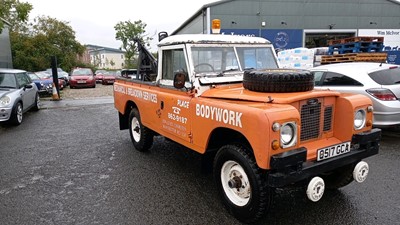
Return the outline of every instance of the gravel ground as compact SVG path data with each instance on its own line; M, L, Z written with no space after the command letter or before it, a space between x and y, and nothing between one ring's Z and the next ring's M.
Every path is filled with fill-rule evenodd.
M61 99L80 99L93 98L100 97L113 96L113 85L108 85L96 84L96 88L77 88L71 89L69 86L60 91L60 95ZM44 100L48 100L52 99L52 96L46 96L41 98Z

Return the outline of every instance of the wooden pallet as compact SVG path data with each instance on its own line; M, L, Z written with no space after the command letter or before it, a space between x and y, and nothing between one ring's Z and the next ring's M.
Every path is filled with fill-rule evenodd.
M387 57L387 53L385 52L380 52L378 53L349 53L343 54L329 55L325 55L321 56L321 64L341 63L348 62L386 62Z
M357 42L382 42L384 41L384 37L379 37L367 36L363 37L359 36L361 37L352 37L335 40L330 40L328 41L328 45L344 44L348 43Z
M349 43L329 45L328 50L328 54L332 55L333 54L335 53L340 54L351 53L372 52L382 52L383 46L384 48L383 42L347 42Z

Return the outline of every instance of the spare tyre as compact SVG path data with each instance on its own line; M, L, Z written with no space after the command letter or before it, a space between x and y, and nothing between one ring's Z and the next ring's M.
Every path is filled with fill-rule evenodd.
M268 69L260 71L255 70L245 71L243 79L243 84L244 88L252 91L261 92L302 92L312 90L314 87L314 76L311 72L307 70L297 69Z

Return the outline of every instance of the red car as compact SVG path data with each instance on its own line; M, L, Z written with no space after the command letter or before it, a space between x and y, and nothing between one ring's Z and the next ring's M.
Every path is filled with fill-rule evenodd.
M103 79L104 75L104 73L98 73L100 74L96 74L95 77L97 83L101 83Z
M104 73L108 72L105 70L96 70L95 74L95 78L97 83L102 83L102 81Z
M103 85L112 84L115 82L116 73L112 71L107 71L102 74L102 82L101 82Z
M90 87L95 88L96 86L96 80L94 75L91 69L89 68L75 68L71 73L70 79L69 84L70 82L70 88L85 87Z

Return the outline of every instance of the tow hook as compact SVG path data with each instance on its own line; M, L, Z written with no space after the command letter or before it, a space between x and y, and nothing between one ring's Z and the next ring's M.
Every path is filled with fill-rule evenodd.
M312 178L308 185L306 192L307 196L311 201L315 202L319 201L322 197L324 193L325 188L325 184L323 179L317 176L317 177Z
M367 177L369 171L369 167L368 163L364 162L365 161L360 161L355 167L353 171L353 177L356 182L361 183L365 181Z

